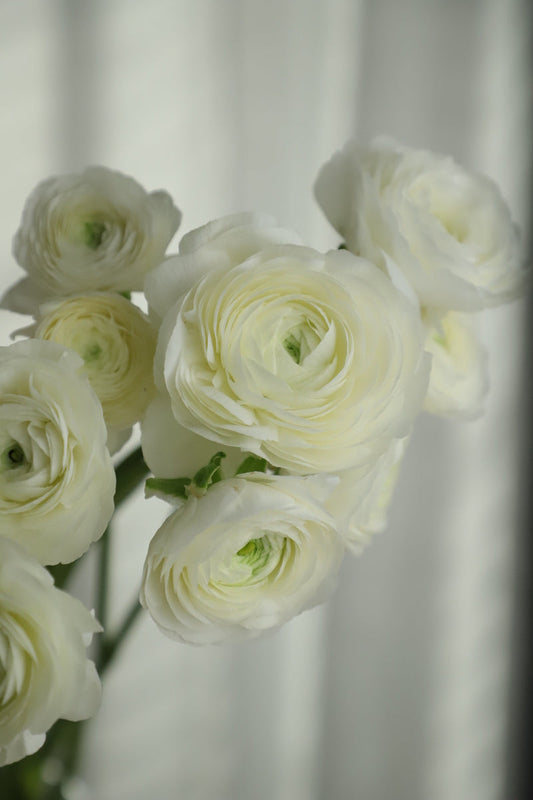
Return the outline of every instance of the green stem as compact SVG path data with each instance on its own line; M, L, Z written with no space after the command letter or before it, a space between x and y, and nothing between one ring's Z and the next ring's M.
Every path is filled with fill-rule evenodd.
M110 557L111 533L111 524L109 524L99 543L99 558L98 563L97 586L96 608L95 609L96 617L105 630L107 623L108 589L108 584Z
M39 800L65 800L63 788L70 777L76 774L85 726L84 722L73 722L61 719L56 724L54 731L55 735L47 754L43 761L43 767L48 759L55 759L60 767L60 771L57 777L57 781L47 784Z
M45 744L37 753L2 769L0 779L0 797L24 800L65 800L62 788L64 781L74 774L77 766L84 724L60 719L48 732ZM143 459L141 448L137 448L116 466L115 509L128 499L150 472ZM99 543L96 609L97 617L105 627L107 623L107 614L110 564L111 526L107 527ZM95 658L101 675L106 670L134 623L141 609L139 602L135 600L115 634L108 638L104 634ZM59 564L48 568L52 575L58 588L64 587L71 572L80 561L67 564ZM45 781L43 771L50 762L56 762L58 766L57 780Z
M148 474L149 470L144 461L140 446L123 460L116 468L116 487L114 499L116 509L135 491ZM107 618L111 545L111 525L109 525L100 541L96 611L97 618L105 630L107 629ZM133 606L134 613L130 612L114 638L110 639L104 633L100 640L96 662L100 672L107 666L120 643L127 633L138 613Z
M0 798L12 800L65 800L63 789L65 783L76 771L84 727L83 723L59 719L48 732L44 746L34 754L20 761L2 768L0 772Z
M98 668L101 677L109 665L123 641L126 637L142 609L137 597L130 607L122 622L114 636L107 638L104 636L101 647Z
M133 492L145 478L149 474L149 470L144 461L141 448L139 447L123 460L115 469L117 481L116 489L114 498L115 508L119 507Z

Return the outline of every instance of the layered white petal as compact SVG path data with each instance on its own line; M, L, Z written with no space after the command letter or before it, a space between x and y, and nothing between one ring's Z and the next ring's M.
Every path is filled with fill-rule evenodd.
M375 534L383 531L387 523L387 514L397 480L401 463L410 437L394 440L384 454L380 456L370 468L355 468L338 473L339 483L329 498L326 507L336 519L338 530L345 539L348 548L356 554L360 554Z
M102 535L113 513L114 507L115 474L106 444L107 433L100 404L86 377L79 373L83 363L76 353L53 342L31 339L0 349L0 507L0 534L18 541L43 564L67 563L79 557Z
M403 297L377 267L344 251L321 254L307 248L287 245L262 250L236 267L209 272L184 298L169 310L161 328L155 362L157 383L170 395L173 416L180 424L206 438L266 458L272 465L302 474L330 472L369 465L390 446L391 439L405 437L422 405L427 385L428 364L423 355L424 333L417 309Z
M295 232L279 227L273 218L265 214L249 212L225 217L211 222L186 234L180 241L179 255L170 257L148 275L145 282L145 293L149 304L150 316L158 324L174 304L179 300L205 275L214 270L234 266L265 247L281 244L301 244L301 239Z
M145 275L163 259L167 247L181 220L181 214L165 191L147 193L133 178L102 167L90 167L82 173L52 177L38 185L27 200L20 225L13 242L14 257L41 293L41 299L95 290L129 291L142 289ZM5 295L3 303L9 308L14 301L18 310L27 310L23 306L26 299L31 303L34 290L25 299L19 291L16 296ZM35 308L28 308L30 314Z
M378 140L369 147L361 147L351 141L321 168L315 186L316 197L327 218L343 237L349 250L384 266L387 259L394 261L404 273L416 292L422 306L470 311L512 300L524 290L527 274L519 245L517 229L512 222L509 210L495 184L486 177L466 171L450 158L425 151L406 148L384 140Z
M428 335L425 349L432 354L432 365L427 397L424 406L425 410L441 416L469 419L473 419L482 415L489 384L487 354L478 337L473 316L455 312L449 312L439 320L427 320Z
M192 497L166 520L151 542L144 568L140 601L163 632L171 638L196 644L216 643L254 637L276 628L298 613L326 599L333 587L344 551L343 539L336 532L334 518L324 510L324 502L335 484L335 479L317 476L307 478L272 476L255 473L214 484L201 499Z
M75 350L84 362L82 371L88 378L101 403L106 424L112 429L119 430L130 427L142 417L155 392L153 377L153 362L156 344L156 332L142 312L125 298L115 293L92 293L50 302L41 306L36 327L33 335L37 338L53 341Z
M141 424L141 441L144 460L153 474L159 478L193 477L199 469L208 464L212 456L220 449L217 443L203 437L178 423L172 413L170 398L166 395L158 395L149 406ZM224 447L226 456L221 465L223 473L228 477L233 475L245 456L238 448Z
M85 719L94 714L100 703L101 688L94 664L86 658L86 648L93 634L102 629L94 617L78 600L55 588L49 573L19 545L0 535L0 765L11 763L33 753L43 744L46 732L58 718L74 720Z

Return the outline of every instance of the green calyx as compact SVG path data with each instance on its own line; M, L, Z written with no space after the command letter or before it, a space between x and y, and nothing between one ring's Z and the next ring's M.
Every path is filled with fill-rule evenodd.
M212 457L207 465L199 470L192 479L192 482L197 488L206 490L211 485L218 482L222 479L221 460L227 456L223 451L219 451Z
M242 474L250 472L260 472L265 473L269 465L266 459L251 454L245 458L238 467L235 473L236 476Z
M204 494L210 486L222 480L221 460L225 457L225 453L220 451L213 455L207 465L199 469L192 479L185 477L174 478L170 479L152 478L148 478L146 482L146 489L149 494L154 494L160 496L177 498L185 500L190 496L200 496Z
M219 451L213 455L207 465L199 469L193 477L161 478L152 477L147 479L145 485L147 496L158 496L170 501L174 498L185 500L192 496L200 497L206 493L209 487L223 480L223 475L221 462L226 456L225 452ZM279 474L279 468L271 467L265 459L249 453L235 471L235 476L253 472L265 473L270 470L275 475Z

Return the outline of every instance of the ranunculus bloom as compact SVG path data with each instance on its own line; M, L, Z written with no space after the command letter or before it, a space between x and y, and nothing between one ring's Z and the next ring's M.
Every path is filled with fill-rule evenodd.
M217 219L189 232L180 240L179 255L169 256L158 267L148 274L145 283L145 292L149 305L151 317L159 323L178 298L184 294L207 273L216 269L229 268L244 261L256 252L272 245L285 244L302 244L301 239L295 232L280 227L273 218L268 215L254 212L247 212Z
M46 298L96 290L113 290L122 291L141 290L146 273L160 263L168 245L180 223L181 214L165 191L148 193L132 178L103 167L91 167L81 173L52 177L38 185L27 200L19 229L14 237L13 252L17 261L30 277L16 285L4 298L3 305L24 312L33 311L27 306L37 297Z
M339 483L329 497L326 506L336 520L339 532L344 537L347 547L354 553L359 555L375 534L383 531L387 523L387 514L398 476L400 466L409 438L393 440L387 451L369 468L355 468L338 473Z
M46 732L58 718L73 720L85 719L93 715L99 706L101 689L94 663L87 659L86 649L94 633L102 629L91 614L78 600L55 588L49 572L19 546L5 537L0 536L0 766L19 760L39 749L44 743Z
M432 354L432 364L428 391L424 406L426 411L443 416L470 419L480 416L483 411L483 405L488 389L488 377L487 354L477 336L472 316L458 312L449 312L440 319L433 320L426 318L428 333L425 349Z
M333 587L344 550L343 540L336 532L334 520L324 509L323 504L336 479L317 476L306 478L250 474L216 483L200 498L192 497L165 521L150 543L142 580L141 601L161 630L171 638L195 644L215 643L253 637L279 626L300 612L325 600Z
M67 563L79 557L102 535L114 511L115 474L106 445L107 433L100 404L86 377L77 373L83 363L76 353L52 342L31 339L0 349L0 534L18 541L43 564Z
M208 439L262 456L275 466L299 473L331 472L371 463L388 447L392 439L406 435L423 402L427 384L427 363L423 355L424 331L417 311L396 289L376 266L347 252L337 251L324 255L304 247L286 245L260 251L235 268L211 271L166 315L160 333L156 358L156 378L170 397L173 414L179 423Z
M315 185L316 197L329 221L343 237L349 250L373 261L386 269L389 259L397 263L418 295L421 305L460 310L474 310L512 300L523 290L526 274L519 251L517 231L511 220L509 210L495 184L487 178L467 171L455 163L451 158L378 140L369 147L361 147L351 141L322 167Z
M40 310L39 322L33 334L37 338L54 341L77 352L84 360L82 372L86 374L101 403L106 424L112 428L121 429L131 426L141 418L155 393L153 378L153 364L156 342L156 333L143 313L126 299L116 293L97 293L68 298L43 305Z

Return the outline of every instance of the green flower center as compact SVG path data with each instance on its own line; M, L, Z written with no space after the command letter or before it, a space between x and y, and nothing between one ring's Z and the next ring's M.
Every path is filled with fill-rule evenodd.
M283 345L296 364L300 365L301 355L301 347L300 343L292 333L284 340Z
M276 532L264 531L264 535L247 541L238 551L228 554L222 559L212 564L209 583L214 591L235 591L237 595L241 591L256 591L258 587L275 582L284 571L286 566L293 559L293 543L288 537Z
M84 240L86 245L91 249L96 250L101 244L107 229L106 223L96 220L91 221L84 222Z
M83 358L85 363L89 363L94 361L98 359L101 355L103 351L101 346L97 343L93 343L85 348L82 354L81 354Z
M252 539L237 552L236 556L245 564L249 567L254 575L261 571L267 563L270 557L272 549L268 536L256 539Z
M0 464L3 471L16 469L26 464L26 459L24 451L20 445L16 442L12 442L4 449L0 456Z
M266 532L264 536L249 540L233 557L233 569L237 569L232 582L235 585L251 585L258 581L268 580L284 560L287 544L287 538L277 533Z
M302 364L305 359L317 346L320 342L321 338L313 324L306 319L305 321L291 328L283 340L283 346L294 362L298 365Z

